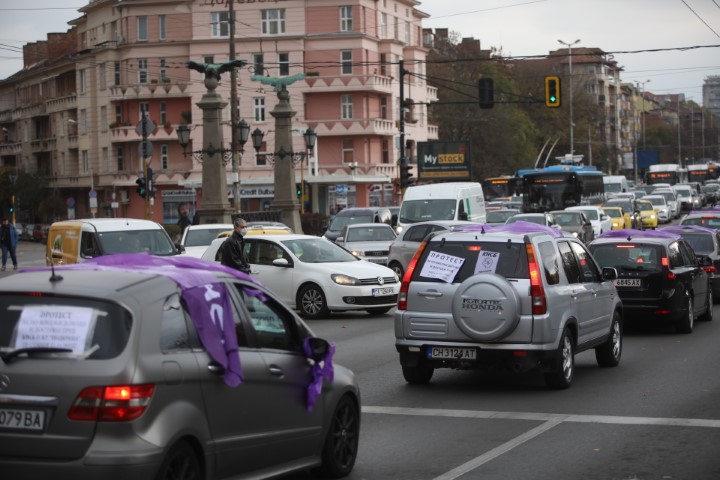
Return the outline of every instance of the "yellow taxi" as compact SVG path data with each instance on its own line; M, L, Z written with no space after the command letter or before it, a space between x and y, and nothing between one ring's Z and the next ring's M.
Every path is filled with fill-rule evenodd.
M612 224L611 230L620 230L626 228L626 219L622 208L618 207L602 207L603 211L610 217Z
M292 229L286 226L267 225L248 225L246 235L271 234L293 234ZM219 233L215 238L225 238L231 236L234 231L230 230Z
M648 228L655 229L658 225L658 217L657 212L655 208L651 202L642 200L635 200L635 207L640 213L642 220L642 224L643 228Z

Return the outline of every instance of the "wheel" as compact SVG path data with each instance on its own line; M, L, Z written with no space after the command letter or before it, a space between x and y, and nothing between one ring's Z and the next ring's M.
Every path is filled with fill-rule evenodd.
M360 414L357 404L348 396L343 396L335 409L323 448L321 466L316 469L317 473L323 477L338 478L348 475L353 468L357 455L359 438Z
M320 287L314 284L308 284L301 288L298 293L297 304L299 310L302 316L309 319L320 319L328 316L329 312L324 294L320 288Z
M676 325L676 332L686 334L692 333L694 324L694 304L693 299L688 292L687 305L687 312Z
M595 354L598 365L604 367L614 367L618 365L620 361L622 352L622 322L620 314L618 312L614 312L609 336L606 342L595 348Z
M408 366L402 366L402 370L403 376L407 383L415 385L423 385L429 383L433 375L434 371L433 367L422 364L414 367Z
M574 345L572 335L567 327L562 335L553 367L553 370L544 374L545 381L548 386L555 389L566 389L570 387L574 374Z
M706 304L706 311L697 320L704 321L713 321L713 309L714 303L713 299L712 290L708 284L708 292Z
M201 480L205 477L204 472L195 450L186 441L181 441L174 445L164 460L155 478L157 480Z
M372 315L381 315L387 313L392 307L379 307L375 308L371 308L367 309L367 312Z
M387 266L391 269L397 274L399 279L402 280L404 274L404 270L401 264L398 262L393 261Z

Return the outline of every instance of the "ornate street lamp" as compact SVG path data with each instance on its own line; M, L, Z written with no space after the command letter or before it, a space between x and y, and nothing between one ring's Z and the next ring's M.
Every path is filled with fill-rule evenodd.
M191 128L187 125L179 125L176 129L178 140L183 149L184 156L193 156L194 159L201 163L207 159L212 157L216 154L221 154L223 158L223 164L226 165L232 156L233 149L217 148L210 142L207 148L188 152L186 149L190 142L190 134ZM244 153L244 146L248 140L250 128L249 124L242 118L234 127L236 133L236 137L241 148L236 152Z

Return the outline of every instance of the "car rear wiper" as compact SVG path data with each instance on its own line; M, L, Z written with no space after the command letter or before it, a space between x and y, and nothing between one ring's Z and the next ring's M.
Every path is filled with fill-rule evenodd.
M28 354L29 357L33 354L60 353L69 353L74 350L66 348L48 347L33 347L31 348L25 348L17 349L5 354L0 354L0 358L2 359L5 364L10 364L12 360L24 354Z

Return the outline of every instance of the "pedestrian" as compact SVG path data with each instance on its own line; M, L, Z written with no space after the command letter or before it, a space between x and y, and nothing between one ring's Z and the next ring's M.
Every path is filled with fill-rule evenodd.
M8 254L8 251L16 271L18 267L16 253L16 247L18 239L18 234L14 225L9 223L8 218L3 218L1 223L0 240L0 244L2 248L2 271L6 271L6 266Z
M221 264L248 274L250 273L250 267L245 248L244 237L247 233L247 225L244 219L239 217L234 219L233 224L234 229L232 235L225 240L220 248L222 250L221 257Z
M182 202L178 204L177 210L179 217L177 224L180 228L179 238L181 239L184 232L186 228L192 224L190 216L190 204L187 202Z

